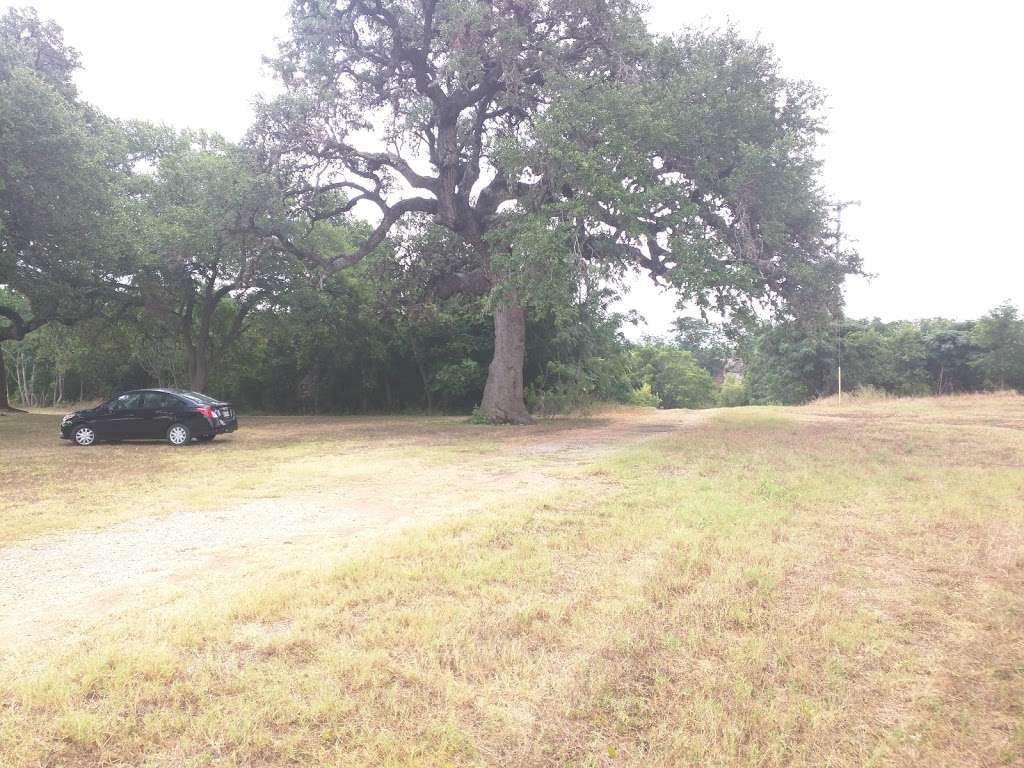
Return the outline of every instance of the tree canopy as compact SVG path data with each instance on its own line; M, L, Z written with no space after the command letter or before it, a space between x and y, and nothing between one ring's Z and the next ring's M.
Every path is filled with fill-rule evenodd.
M476 0L354 0L340 4L313 0L293 3L292 33L275 65L286 93L263 107L251 137L265 163L278 173L283 195L309 228L371 206L378 222L361 242L339 252L304 248L285 230L268 231L291 252L327 273L359 263L412 215L424 215L456 235L473 253L464 271L450 275L448 283L467 291L490 290L495 319L495 346L483 400L484 415L494 420L525 421L522 381L527 339L524 305L548 296L552 281L572 279L574 262L586 259L610 270L643 269L679 288L682 298L739 312L758 299L788 307L837 305L838 283L859 264L832 239L814 151L820 129L820 95L812 86L783 79L771 50L727 32L660 39L646 30L638 6L626 0L550 0L527 3L493 3Z
M205 132L111 120L81 100L72 80L80 59L57 26L31 11L8 11L0 21L0 329L23 398L33 389L28 371L84 393L152 382L221 387L261 408L467 408L477 403L485 420L517 422L596 399L648 398L667 407L709 404L725 378L747 363L753 382L763 373L752 350L790 350L819 373L771 373L793 400L826 390L830 362L806 351L796 330L838 318L843 278L860 270L859 258L842 243L818 175L823 96L812 84L784 77L771 47L728 29L661 35L647 28L640 5L628 0L297 0L291 7L289 33L272 65L282 86L279 96L259 104L255 123L239 145ZM678 339L631 347L611 306L620 285L639 274L676 290L681 305L751 325L773 315L777 327L746 339L680 320ZM936 329L934 334L890 344L883 355L891 381L920 380L937 360L943 377L1007 378L973 354L988 341L956 329ZM875 349L868 330L848 343ZM919 349L940 349L920 368Z
M71 77L79 59L76 52L64 44L59 27L40 21L34 11L8 10L0 19L0 284L10 289L0 301L0 338L17 340L53 320L71 322L95 312L98 304L120 289L128 250L125 235L129 227L131 202L121 189L125 147L113 125L99 113L78 101ZM6 405L6 394L1 394L0 407ZM26 301L11 300L16 294Z

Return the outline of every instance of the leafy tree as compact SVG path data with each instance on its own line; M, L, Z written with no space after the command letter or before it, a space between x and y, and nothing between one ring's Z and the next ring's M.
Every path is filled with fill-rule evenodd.
M674 322L675 332L675 343L682 349L691 353L701 366L717 379L724 376L725 367L736 351L736 344L730 340L722 326L709 323L701 319L689 317L680 317Z
M970 338L983 351L972 363L982 376L987 386L1000 389L1013 388L1024 391L1024 320L1020 317L1018 309L1009 301L997 307L977 321Z
M450 408L469 407L479 396L486 374L486 360L491 347L484 328L486 310L482 298L475 293L462 291L457 277L470 261L467 247L447 230L421 217L413 220L402 230L402 237L394 249L379 250L368 259L373 263L369 271L376 296L374 311L382 323L394 328L396 353L412 358L422 387L421 391L427 411L432 412L437 404Z
M734 373L726 373L717 396L717 402L720 407L734 407L745 406L749 404L749 396L745 382Z
M759 333L750 348L746 378L750 401L754 405L802 403L834 392L837 363L837 346L834 328L789 322L768 326Z
M861 321L847 321L842 326L841 344L844 387L851 391L866 387L884 388L890 379L893 364L881 323L872 324Z
M288 285L288 267L279 249L271 240L253 233L249 223L274 215L276 202L272 187L256 173L244 151L216 137L198 133L185 133L155 157L155 173L140 180L137 184L148 205L147 256L135 275L148 313L160 320L159 335L178 336L186 357L189 387L201 391L207 388L212 364L227 353L247 328L252 311L263 302L272 302Z
M780 298L790 305L835 300L837 283L858 264L832 242L814 156L819 98L813 87L783 80L769 48L726 36L692 35L680 41L655 41L643 27L638 7L628 0L545 0L526 5L454 0L353 0L342 5L320 0L294 2L292 34L275 65L287 93L263 107L251 141L279 174L287 200L311 223L334 220L360 207L376 208L379 223L359 245L332 251L303 248L286 229L270 230L290 250L328 273L357 263L383 242L394 226L410 215L427 215L462 239L474 256L467 270L452 277L467 290L489 289L495 322L494 350L481 409L493 421L525 421L523 374L526 352L526 308L571 285L574 261L583 259L623 268L643 268L677 286L686 299L740 309L746 300Z
M533 310L528 325L532 342L527 356L528 400L536 411L551 413L564 412L587 407L595 401L626 401L630 398L629 362L625 341L621 334L622 317L609 309L615 294L607 287L605 275L585 263L572 284L575 288L544 311Z
M0 81L6 82L13 78L19 70L31 72L63 98L73 103L77 96L77 92L71 76L80 66L79 53L64 42L62 28L54 22L41 20L33 8L9 8L0 19Z
M911 322L896 323L887 336L886 341L892 364L889 380L885 389L899 396L911 396L928 394L932 390L927 369L927 354L925 340L918 325Z
M25 301L0 303L0 340L18 340L54 319L70 324L95 312L97 304L125 290L122 258L128 254L128 200L117 195L125 171L123 147L117 127L77 100L71 76L78 63L77 52L65 45L58 26L40 21L33 11L8 10L0 19L0 284L8 287L7 297L19 297ZM8 407L5 392L0 394L0 409ZM5 379L2 358L0 354L0 378Z
M924 341L927 353L927 367L934 386L935 393L940 395L956 392L974 391L981 387L981 380L971 362L978 354L979 350L972 340L972 323L952 323L941 321L923 322Z
M652 407L657 408L661 407L662 403L661 399L653 392L652 386L649 382L645 382L632 390L629 401L633 405L644 407Z
M855 321L843 323L841 342L842 346L844 387L852 391L863 387L880 389L896 395L905 396L925 394L932 390L925 339L919 325L911 322L885 323L876 320L870 323Z
M715 388L710 374L699 365L692 354L661 342L649 341L633 350L633 365L634 403L640 397L646 398L647 387L660 403L660 407L668 409L683 408L702 408L714 404Z

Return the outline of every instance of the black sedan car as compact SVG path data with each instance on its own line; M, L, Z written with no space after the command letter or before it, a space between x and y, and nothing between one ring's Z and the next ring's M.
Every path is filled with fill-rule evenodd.
M216 435L236 431L237 417L234 409L230 404L200 393L173 389L147 389L125 392L91 409L73 412L64 416L61 425L60 436L82 446L92 445L97 442L142 439L165 439L174 446L188 445L193 439L202 442L213 440Z

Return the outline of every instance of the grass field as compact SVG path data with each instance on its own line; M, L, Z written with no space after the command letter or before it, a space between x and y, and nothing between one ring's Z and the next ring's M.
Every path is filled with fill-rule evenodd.
M478 428L451 419L262 420L230 441L178 451L149 444L77 449L55 444L52 417L0 418L1 543L169 511L183 502L212 512L229 501L352 488L368 503L380 495L467 512L374 541L354 552L329 543L210 591L193 587L158 611L137 602L72 640L9 652L0 664L0 766L1024 766L1024 397L997 395L715 412L685 429L644 437L632 412L617 411L593 423L561 421L523 429ZM202 492L210 476L226 478L214 498Z
M331 418L327 417L243 417L240 431L207 444L194 444L177 453L160 441L106 444L83 450L58 438L59 411L0 416L0 487L11 491L0 496L0 546L53 531L100 526L129 519L187 509L215 509L253 499L284 498L297 493L310 494L342 488L348 495L385 493L399 500L407 490L412 501L442 489L450 495L503 497L510 485L482 487L489 476L504 477L525 469L553 469L551 462L520 450L546 438L557 441L585 426L600 442L602 429L627 410L611 408L603 418L549 420L520 433L510 428L473 425L460 417ZM405 485L393 483L399 473L416 481ZM463 476L471 482L458 487Z

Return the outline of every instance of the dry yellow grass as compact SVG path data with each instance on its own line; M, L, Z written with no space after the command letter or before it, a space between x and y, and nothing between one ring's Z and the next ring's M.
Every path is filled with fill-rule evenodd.
M742 409L718 414L704 426L565 469L560 489L377 544L356 557L331 555L206 598L199 596L158 615L131 612L66 648L22 656L0 668L0 764L14 766L448 766L1010 766L1024 761L1024 399L1002 396L878 402L796 409ZM466 434L460 425L407 421L404 428L453 449ZM476 433L465 446L494 439L493 450L507 451L523 437Z
M452 487L460 476L508 473L538 463L516 449L525 442L561 438L585 423L577 419L549 420L530 429L528 439L507 428L476 426L459 417L411 418L244 417L239 432L207 444L175 450L162 441L104 444L82 449L58 438L59 412L38 412L0 417L0 545L49 532L104 525L132 518L190 510L215 510L252 500L313 493L342 486L349 492L403 492L394 482L395 476L416 474L419 486L412 492L423 493L423 484Z

